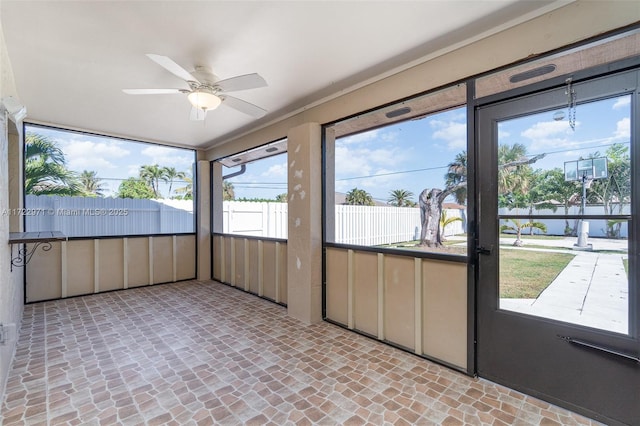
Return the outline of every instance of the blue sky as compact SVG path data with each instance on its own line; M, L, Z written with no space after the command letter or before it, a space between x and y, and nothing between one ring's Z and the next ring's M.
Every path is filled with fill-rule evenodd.
M448 111L343 138L336 141L336 191L345 193L355 187L366 190L377 200L386 201L391 190L404 189L413 192L415 202L419 194L425 188L444 188L444 177L449 163L453 161L456 155L466 149L466 109L460 108ZM534 164L533 168L548 169L556 167L563 168L565 161L572 161L598 151L602 156L612 143L630 143L630 96L617 97L577 106L575 130L569 125L567 108L545 112L502 122L499 126L499 144L521 143L527 147L527 152L532 155L547 153L546 157ZM248 164L246 173L232 180L237 197L255 197L273 198L278 194L286 192L286 156L278 156ZM565 117L561 120L554 119L554 113L562 111Z
M138 177L140 166L157 164L162 167L173 167L178 171L184 172L191 177L191 168L195 159L193 151L153 144L141 143L107 137L102 137L73 132L61 131L56 129L37 126L32 128L27 126L26 132L32 131L44 135L57 143L64 153L67 162L67 166L70 170L80 173L85 170L96 172L104 188L103 195L108 196L114 196L121 181L130 177ZM160 192L166 196L168 191L168 185L161 183ZM172 191L186 184L179 182L174 182Z
M386 202L392 189L404 189L413 192L415 201L422 189L435 187L443 188L447 165L466 148L466 109L459 108L448 111L339 139L336 143L336 191L345 193L356 187L367 191L377 200ZM523 143L531 155L546 153L546 157L534 164L534 168L563 167L565 161L571 161L598 151L603 155L609 145L616 142L630 143L630 96L624 96L577 106L575 131L569 125L567 109L550 111L502 122L499 126L499 143L504 144ZM79 172L85 170L96 171L106 187L105 196L113 195L122 179L138 175L140 165L157 164L189 173L194 159L192 151L158 145L146 144L38 127L37 131L57 142L64 152L70 169ZM230 180L234 185L237 198L274 198L279 194L287 192L287 155L280 155L248 164L246 173ZM566 118L556 121L553 114L562 110ZM167 194L167 185L160 187L162 194ZM225 175L238 169L224 169ZM184 185L176 182L173 189Z
M458 153L465 149L466 139L465 109L461 108L418 120L409 121L336 140L336 191L345 193L356 187L368 191L376 200L387 201L390 190L399 189L407 189L414 193L416 201L420 191L428 185L441 184L448 164ZM252 197L254 193L266 198L286 192L287 172L286 158L284 155L262 160L247 165L247 173L232 180L237 197ZM225 173L234 170L229 168Z
M558 167L563 169L565 162L578 160L581 156L585 158L599 151L600 156L604 156L607 149L614 143L623 143L629 146L630 138L630 94L625 96L592 102L578 106L576 111L575 130L569 125L567 109L550 111L503 122L499 124L499 140L501 144L512 144L518 142L526 145L528 154L535 155L545 153L546 157L533 164L534 168L548 169ZM565 119L557 121L552 117L558 111L564 112Z

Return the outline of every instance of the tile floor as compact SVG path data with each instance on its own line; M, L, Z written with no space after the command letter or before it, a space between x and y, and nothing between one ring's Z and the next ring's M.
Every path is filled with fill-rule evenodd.
M193 281L27 305L17 349L2 408L2 424L155 425L318 424L322 425L401 424L447 425L478 424L560 425L597 424L583 417L481 379L475 379L327 323L308 326L286 316L286 308L217 283Z

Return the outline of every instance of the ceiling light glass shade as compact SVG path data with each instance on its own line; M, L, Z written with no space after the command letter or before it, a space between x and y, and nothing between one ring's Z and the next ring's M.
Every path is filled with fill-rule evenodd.
M188 99L193 106L200 109L205 110L212 110L218 107L221 103L221 99L212 93L202 90L192 92L188 95Z

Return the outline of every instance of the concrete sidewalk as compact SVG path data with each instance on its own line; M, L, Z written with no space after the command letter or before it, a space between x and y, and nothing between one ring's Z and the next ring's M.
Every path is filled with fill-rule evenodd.
M543 245L555 247L566 247L568 251L553 249L548 251L569 253L576 255L568 265L544 291L535 299L500 299L500 308L508 310L625 334L628 334L628 280L622 261L629 256L625 253L599 253L598 250L613 250L626 251L627 240L616 240L594 239L590 241L594 246L594 252L569 250L576 239L572 238L560 240L526 240L524 247L513 249L524 250L547 251L543 249L527 249L526 245ZM500 243L507 244L512 240L506 239Z

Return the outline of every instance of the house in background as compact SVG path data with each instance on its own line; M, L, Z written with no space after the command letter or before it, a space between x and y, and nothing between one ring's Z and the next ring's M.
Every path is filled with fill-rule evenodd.
M36 252L26 267L11 266L25 226L16 216L0 214L0 388L4 389L12 365L25 302L34 302L191 279L220 281L287 305L288 315L309 325L326 320L470 375L482 377L611 424L639 424L640 292L637 288L638 200L640 81L640 3L625 1L504 1L490 2L106 2L0 2L0 212L23 209L23 123L191 149L196 153L194 232L53 241L49 252ZM628 225L628 327L621 333L502 310L499 300L499 237L498 192L500 126L521 118L562 109L569 114L559 119L580 130L580 108L613 99L630 112L626 136L630 151L632 196L629 213L595 218L625 221ZM460 256L399 251L335 243L334 218L336 139L457 107L466 110L468 255ZM287 158L288 239L274 240L229 235L222 233L223 163L245 164L242 154L284 139ZM252 73L259 73L269 85L251 80L256 87L235 93L233 84L216 86L202 65L209 65L220 80ZM221 105L190 121L191 93ZM172 90L152 96L134 96L121 91L130 88ZM194 76L206 84L186 83Z

